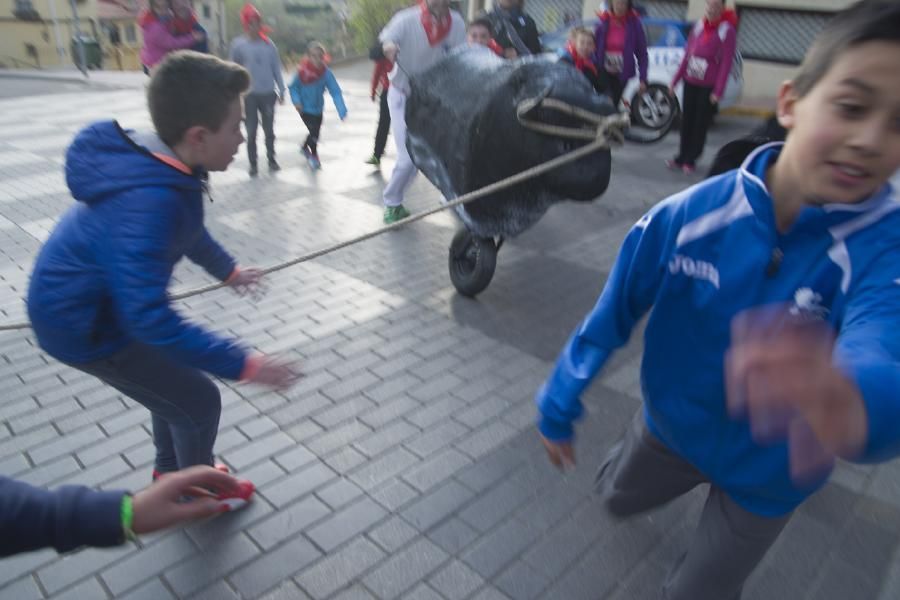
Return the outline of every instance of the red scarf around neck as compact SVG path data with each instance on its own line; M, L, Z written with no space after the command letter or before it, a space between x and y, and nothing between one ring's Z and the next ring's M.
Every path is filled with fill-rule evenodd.
M723 21L730 23L733 27L737 28L738 18L734 10L725 8L719 18L714 21L709 21L705 16L703 19L703 26L704 28L703 35L705 39L710 35L715 34L718 28Z
M569 41L566 46L566 50L571 56L573 60L575 68L580 72L587 70L591 71L594 75L598 74L597 68L592 61L588 58L581 57L578 53L573 42Z
M172 19L170 26L173 34L182 35L191 33L198 22L195 14L191 13L190 17L184 18L176 16Z
M618 16L609 10L599 11L596 13L600 19L607 22L613 20L624 26L625 22L630 18L640 18L639 12L631 8L624 16Z
M448 12L443 18L437 19L429 10L426 2L423 0L420 2L421 16L421 22L426 33L429 44L432 47L438 44L449 34L452 24L452 15Z
M304 85L312 83L319 79L324 75L326 68L326 64L324 63L320 66L315 65L309 57L304 57L300 62L298 66L298 76L300 80Z

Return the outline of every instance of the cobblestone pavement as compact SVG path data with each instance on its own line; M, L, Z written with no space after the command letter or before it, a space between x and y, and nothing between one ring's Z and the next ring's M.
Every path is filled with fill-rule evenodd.
M533 430L533 395L568 334L596 298L625 231L650 205L689 182L661 165L676 143L674 135L659 145L616 148L612 185L605 196L593 204L555 206L534 228L502 247L493 284L475 301L456 296L447 276L447 249L456 223L446 213L274 275L268 297L256 304L221 290L179 303L184 313L219 330L228 330L264 352L283 352L301 360L307 377L286 394L222 382L224 409L217 450L222 459L261 489L251 508L110 550L86 550L61 557L47 550L0 561L0 596L3 600L124 598L135 600L264 598L273 599L609 599L656 598L667 567L684 548L704 498L702 488L656 512L622 523L613 521L590 495L594 468L639 406L639 338L619 353L586 397L589 414L579 428L579 467L563 477L547 464ZM321 143L322 171L311 174L297 152L303 125L288 106L277 109L279 172L250 180L243 153L227 173L213 175L207 222L213 234L245 264L270 264L380 226L380 191L393 163L391 147L380 174L362 163L370 153L377 109L367 96L368 63L338 69L351 116L342 124L328 106ZM61 365L38 351L29 332L0 333L0 472L42 486L80 483L103 488L141 488L150 478L152 451L147 411L94 380ZM900 464L874 468L842 467L828 486L800 509L745 591L748 600L900 598L900 572L896 533L900 527ZM3 323L24 319L22 300L31 261L54 222L69 203L62 170L63 150L79 127L92 120L114 116L128 127L149 127L140 87L0 100L0 314ZM414 211L435 205L439 195L421 176L410 191L408 206ZM711 148L750 127L749 121L721 119L711 136ZM177 270L176 290L208 282L199 270L185 263Z

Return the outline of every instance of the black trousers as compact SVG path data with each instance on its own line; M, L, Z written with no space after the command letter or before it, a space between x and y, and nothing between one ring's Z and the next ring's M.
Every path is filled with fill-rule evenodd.
M384 89L380 96L379 119L375 139L374 152L374 156L380 159L384 153L389 133L391 121L387 98L387 89Z
M694 166L697 160L703 152L710 123L713 115L712 104L709 98L713 88L698 86L685 82L684 85L680 144L679 153L675 160L679 164Z
M301 113L301 118L307 128L309 133L304 143L304 148L308 149L310 153L317 155L317 145L319 138L323 117L321 114L317 115L306 113Z
M278 96L273 92L269 94L248 94L244 97L245 121L247 133L247 149L249 162L253 165L257 165L257 151L256 138L257 128L261 117L262 128L264 132L267 158L271 163L275 158L275 149L274 120L275 104Z
M606 93L610 96L614 107L618 108L624 89L624 85L618 73L610 73L604 69L603 74L604 85L606 89Z

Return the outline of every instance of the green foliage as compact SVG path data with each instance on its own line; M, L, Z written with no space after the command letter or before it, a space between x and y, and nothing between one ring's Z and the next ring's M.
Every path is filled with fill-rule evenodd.
M351 0L351 16L349 20L349 25L354 45L358 51L365 51L377 42L377 36L396 11L411 6L410 0Z

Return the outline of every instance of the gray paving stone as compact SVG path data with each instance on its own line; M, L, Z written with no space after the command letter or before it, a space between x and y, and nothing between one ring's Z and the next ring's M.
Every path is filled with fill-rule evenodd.
M301 398L298 398L290 402L285 406L276 410L268 416L282 427L285 427L305 418L319 410L332 405L331 401L320 393L311 393Z
M248 479L258 487L264 486L284 476L285 472L281 467L272 460L268 460L257 464L245 470L242 470L238 475L242 478Z
M18 434L38 426L45 425L59 419L73 414L83 410L76 400L73 398L62 402L57 403L49 407L39 408L35 402L35 410L15 417L8 420L8 423L14 433Z
M387 379L365 391L365 395L376 402L381 404L394 399L403 394L412 387L422 384L422 380L410 373L404 373Z
M65 556L49 565L37 570L37 576L46 591L52 595L66 588L72 584L87 577L93 572L101 570L108 565L136 551L135 545L127 544L122 546L110 549L89 549Z
M49 440L58 440L59 436L56 430L51 426L47 426L39 429L33 430L21 435L17 435L0 442L0 458L5 458L11 455L29 450L29 449Z
M418 466L408 471L403 476L408 482L421 491L426 491L444 481L472 461L469 458L455 449L449 448L427 459Z
M55 420L56 426L65 434L70 433L79 429L100 422L102 427L103 421L109 417L123 415L127 410L123 402L116 397L106 402L92 406L90 409L83 410L77 414ZM119 431L111 431L105 427L102 429L109 435L113 435Z
M75 459L70 456L66 456L59 460L36 468L31 469L21 475L18 479L26 483L37 486L45 486L54 481L71 474L78 472L81 468ZM0 469L0 472L7 473L11 472Z
M246 467L254 463L270 457L275 454L284 449L295 445L294 440L286 434L280 431L276 431L252 442L248 445L237 448L229 452L224 454L227 461L238 469Z
M405 447L422 457L426 457L431 454L445 447L465 434L469 431L466 427L454 421L446 421L415 436L415 438L405 443Z
M423 429L436 424L446 422L446 418L463 409L467 405L461 400L449 395L445 395L433 399L421 409L412 412L405 417L407 420Z
M450 515L454 513L464 504L472 498L473 493L456 481L451 480L426 495L408 505L401 513L403 518L421 531L426 531Z
M342 475L346 475L355 468L366 462L366 456L360 452L351 447L346 447L329 455L323 461L336 472Z
M116 434L99 444L94 445L83 451L78 451L76 455L81 462L87 466L91 466L97 463L105 460L109 457L133 447L152 438L144 429L139 427Z
M9 585L0 588L0 598L8 598L11 600L42 600L44 597L33 578L29 576L18 580Z
M238 511L220 515L214 519L202 521L191 525L185 530L198 547L204 549L225 543L236 534L253 526L275 512L272 506L262 498L255 497L245 508Z
M365 490L370 491L378 485L402 472L412 465L417 463L418 459L405 449L398 448L370 461L364 466L351 474L350 479Z
M305 443L312 438L323 431L322 427L309 419L306 419L287 428L285 432L298 442Z
M90 468L78 471L58 481L53 485L69 485L71 484L89 486L89 487L98 486L117 477L131 470L131 466L126 463L121 457L117 456L109 460L92 466Z
M235 426L240 423L249 423L251 419L259 416L259 411L254 405L247 401L241 399L223 408L220 420L220 428L223 429ZM253 439L253 435L242 427L242 431L249 439ZM273 427L267 426L262 433L272 429Z
M204 553L173 568L166 572L164 576L178 595L185 596L197 591L259 555L259 551L253 543L244 535L236 535L218 545L206 548Z
M437 527L428 532L428 537L450 554L456 555L478 537L479 533L473 528L460 519L454 517L447 520Z
M414 498L416 498L419 494L416 490L401 480L394 480L369 494L380 504L392 512L396 510Z
M150 417L147 411L141 407L130 409L123 413L110 418L102 419L99 424L108 435L112 435L138 425L144 424L150 422Z
M493 588L488 588L481 591L472 598L472 600L510 600L507 596L503 594L499 591Z
M519 433L517 429L502 421L494 421L469 435L457 441L454 446L461 450L474 459L478 459L511 439Z
M51 597L55 600L107 600L108 596L97 580L98 579L92 578Z
M120 596L121 600L177 600L165 586L160 579L156 578L149 581L130 592L124 595Z
M0 563L0 586L4 585L18 579L40 567L57 559L57 552L48 549L21 554L5 558Z
M321 556L321 553L306 540L302 538L297 538L278 548L270 551L256 560L232 573L229 577L237 590L245 597L253 598L265 591L274 587L293 573L300 571L307 565Z
M1 473L7 476L14 476L28 469L30 465L23 454L16 454L0 461L0 473ZM26 479L23 475L22 479Z
M316 463L308 467L270 485L260 488L260 492L277 507L281 507L302 496L314 490L335 477L335 473L322 463Z
M370 531L366 534L381 547L388 552L394 552L419 535L418 531L399 517L395 516Z
M479 497L465 508L460 514L460 518L480 531L487 531L506 518L531 497L530 492L513 480L506 480Z
M294 581L286 581L281 583L278 587L270 591L260 598L260 600L309 600L310 598L307 594L302 591Z
M462 600L470 595L484 584L484 580L475 572L461 562L454 560L429 579L429 584L446 598L450 600Z
M280 510L269 517L250 528L247 533L263 548L267 550L288 538L305 529L310 525L330 514L330 509L315 497L309 497Z
M376 409L364 413L360 415L360 420L374 428L379 428L392 421L409 414L421 405L407 396L401 396L393 400L386 402Z
M504 449L483 458L456 474L455 478L474 491L479 492L489 487L499 480L504 479L521 467L525 459L521 452L517 452L510 449Z
M55 439L49 442L33 448L28 451L30 458L38 465L77 451L83 447L108 439L99 428L93 426L63 437ZM13 439L20 439L24 436L19 436Z
M462 379L456 375L451 373L445 373L435 378L427 379L424 383L409 390L409 395L418 400L422 401L439 396L458 388L464 383Z
M330 428L327 432L322 435L317 437L309 442L308 446L312 451L321 456L344 446L359 438L372 433L372 428L355 419L334 428Z
M327 369L339 378L347 377L356 374L369 367L380 363L383 359L367 347L364 350L351 357L329 366Z
M335 553L330 554L295 578L298 584L312 597L318 600L325 598L348 585L382 559L385 555L377 546L362 537L348 544Z
M462 560L484 577L490 579L533 543L542 534L540 525L515 519L510 519L484 536L461 555Z
M191 596L189 600L242 600L242 596L224 581L218 581L212 585Z
M343 478L323 487L315 492L317 496L321 499L333 509L338 508L359 497L363 494L362 490L357 486L351 482Z
M382 380L378 376L368 371L363 371L354 375L335 384L326 386L321 389L322 393L335 402L339 402L362 392L369 387Z
M311 463L316 460L316 456L304 447L300 445L294 445L291 449L286 452L279 454L274 457L274 461L288 472L294 471Z
M362 587L357 585L342 592L333 597L333 600L378 600L378 599Z
M117 596L143 582L148 579L156 577L169 567L178 563L196 552L197 548L183 532L176 532L156 543L142 549L120 562L102 572L101 578L113 595Z
M330 552L343 543L368 529L385 518L387 514L379 505L369 498L363 499L339 511L305 533L315 543L326 552Z
M383 563L363 578L363 583L379 597L386 600L397 597L427 577L447 560L448 556L444 551L429 541L423 539L409 546L400 552L393 555Z
M403 596L402 600L445 600L440 594L426 584L419 584L407 594Z
M419 433L419 429L412 425L404 421L398 421L388 425L384 426L371 435L354 442L354 446L364 454L369 457L374 457L388 449L398 445L415 435Z

